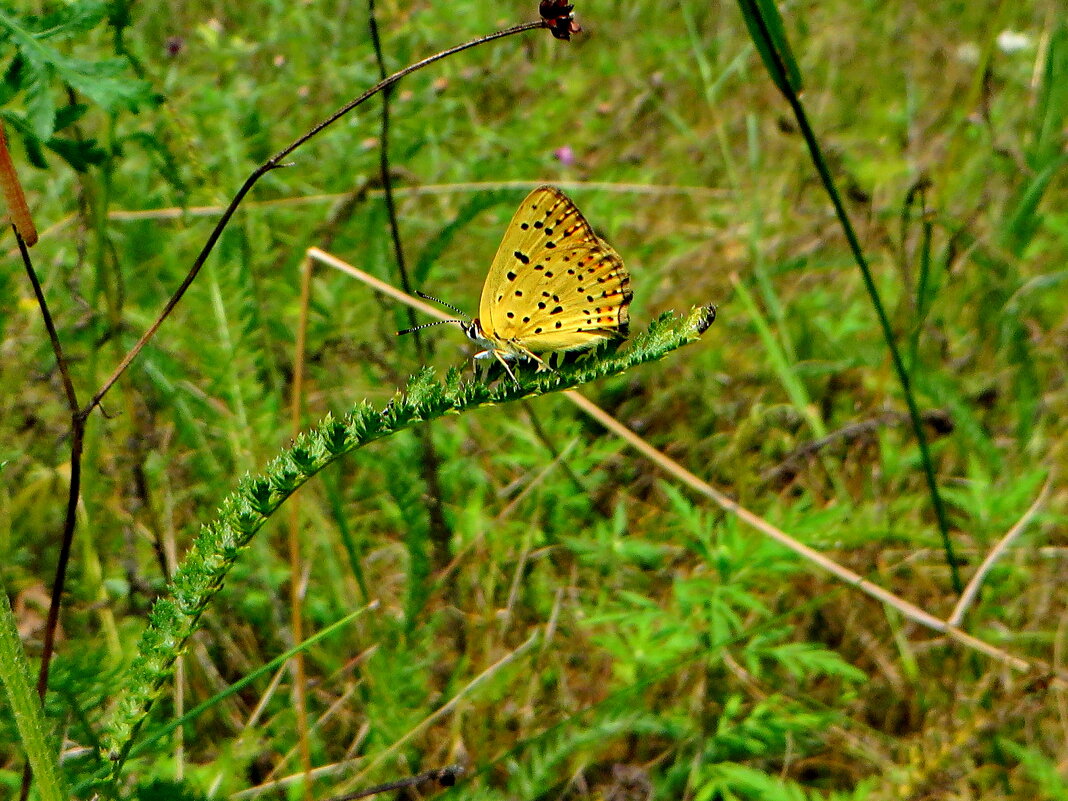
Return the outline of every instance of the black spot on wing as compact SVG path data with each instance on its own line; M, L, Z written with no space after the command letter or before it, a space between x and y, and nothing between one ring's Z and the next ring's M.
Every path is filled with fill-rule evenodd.
M515 281L517 277L516 273L512 271L508 271L506 275L509 281Z
M529 264L530 259L527 255L518 250L517 249L514 253L515 258L520 261L523 265Z

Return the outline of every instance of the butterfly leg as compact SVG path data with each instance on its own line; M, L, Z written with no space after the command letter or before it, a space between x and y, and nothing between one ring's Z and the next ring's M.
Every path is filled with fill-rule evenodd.
M476 373L479 361L495 358L500 362L511 379L517 384L519 383L515 375L508 364L506 359L502 357L499 351L492 349L487 349L474 355L474 362L476 366ZM488 379L489 367L488 364L486 368L483 372Z
M509 365L507 361L498 351L494 350L492 353L502 365L508 374L517 385L519 384L518 380Z
M517 384L519 384L518 380L506 360L498 350L488 350L477 353L474 357L475 360L488 359L492 357L496 358L504 368L511 379Z
M531 351L518 345L513 343L522 353L525 356L536 362L538 366L536 372L542 372L546 371L555 372L554 368L547 361Z

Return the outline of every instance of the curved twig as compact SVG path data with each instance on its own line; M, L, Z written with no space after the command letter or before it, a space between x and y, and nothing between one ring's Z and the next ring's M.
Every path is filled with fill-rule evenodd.
M261 177L273 170L287 165L282 161L298 148L349 112L383 90L391 86L406 76L444 58L491 41L531 30L550 27L544 19L519 25L478 38L435 54L392 74L358 97L348 103L259 166L247 179L224 211L189 272L157 318L126 355L89 402L79 413L82 418L88 417L166 320L197 276L229 221L244 198Z
M1001 539L988 554L966 587L947 622L951 626L959 626L969 608L976 598L985 578L995 563L1027 527L1047 499L1052 482L1052 475L1046 481L1034 502L1017 522Z

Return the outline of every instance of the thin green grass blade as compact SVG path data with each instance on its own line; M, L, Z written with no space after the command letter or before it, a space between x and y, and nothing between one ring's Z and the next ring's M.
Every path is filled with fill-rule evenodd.
M1032 142L1028 153L1032 167L1038 168L1056 159L1063 147L1064 132L1068 125L1068 22L1061 19L1048 44L1042 78L1035 106L1032 134Z
M800 70L790 48L781 17L774 0L739 0L739 5L751 37L774 83L784 95L799 94L802 90L802 80Z
M776 338L768 322L758 307L752 295L742 281L737 281L735 285L735 289L759 336L779 381L791 402L808 423L814 437L823 438L827 436L827 430L822 420L814 413L811 399L804 385L795 372L786 354Z
M902 358L895 335L867 260L822 151L799 96L800 79L793 81L788 76L788 64L794 63L788 49L776 50L771 31L775 29L782 33L781 20L776 24L773 19L764 17L765 0L738 0L755 42L759 47L774 81L791 107L809 151L814 166L831 201L861 275L881 328L909 412L910 422L918 444L923 468L955 591L959 593L964 591L957 560L949 533L948 517L938 486L923 421L912 387L911 378ZM772 8L772 14L777 18L777 12Z
M181 716L152 731L131 750L131 755L136 756L147 751L153 743L168 736L180 727L196 719L202 714L245 688L261 677L272 673L293 657L305 651L344 628L369 610L367 606L336 621L292 648L277 656L242 678L234 682L218 693L191 709Z
M44 801L64 801L70 796L58 764L58 751L33 684L28 660L24 651L6 589L0 575L0 684L4 687L26 756L32 768L39 797Z
M1006 248L1019 258L1033 238L1042 221L1038 208L1053 178L1068 162L1068 156L1061 156L1044 166L1023 189L1018 200L1003 229L1003 237Z

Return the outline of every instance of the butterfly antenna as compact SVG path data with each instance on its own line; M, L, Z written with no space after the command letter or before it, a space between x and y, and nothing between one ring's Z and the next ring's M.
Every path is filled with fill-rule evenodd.
M451 320L440 320L420 325L410 328L398 331L397 334L398 336L410 333L441 324L446 323L455 323L464 325L469 322L465 320Z
M435 302L463 316L464 313L461 309L451 304L434 297L428 295L416 289L415 294L421 298Z

